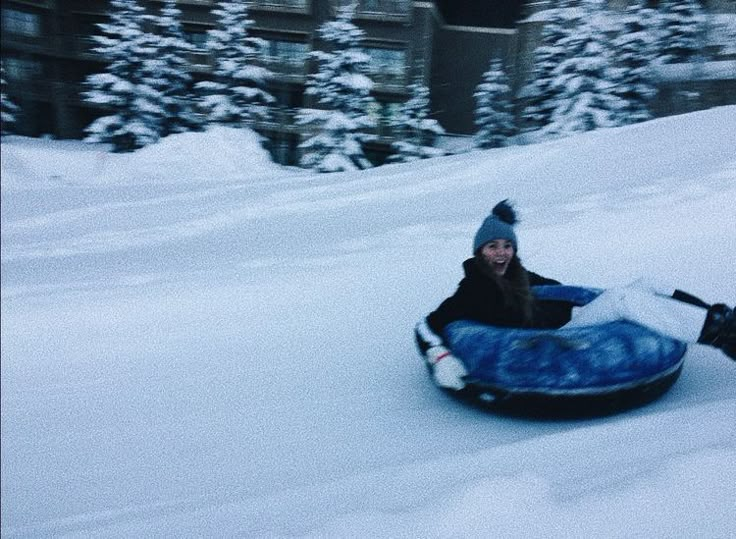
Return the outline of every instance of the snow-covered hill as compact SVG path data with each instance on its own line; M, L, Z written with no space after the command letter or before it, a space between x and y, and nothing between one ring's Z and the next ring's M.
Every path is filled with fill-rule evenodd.
M710 348L691 346L682 377L667 395L650 406L607 418L563 422L511 419L467 408L433 387L412 345L412 325L454 290L475 229L497 201L512 197L521 213L520 254L529 268L568 283L613 286L642 278L662 286L679 287L711 300L736 304L736 107L728 107L535 145L471 153L347 174L314 175L270 164L246 131L177 135L135 154L113 155L98 146L7 137L2 145L2 536L206 537L313 536L360 537L728 537L736 526L736 364Z

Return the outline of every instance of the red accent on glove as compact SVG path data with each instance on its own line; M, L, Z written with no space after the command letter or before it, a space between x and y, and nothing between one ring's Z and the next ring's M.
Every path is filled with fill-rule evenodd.
M436 357L433 363L435 365L440 362L440 361L446 357L451 355L451 352L447 351L443 353Z

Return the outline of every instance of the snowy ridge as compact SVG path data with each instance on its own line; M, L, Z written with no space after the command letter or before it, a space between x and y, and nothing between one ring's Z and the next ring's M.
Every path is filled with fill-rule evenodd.
M512 198L520 212L519 253L531 270L573 284L607 287L642 279L667 288L676 286L709 300L736 304L732 272L736 229L736 107L727 107L539 144L468 153L350 173L316 175L265 163L263 173L251 174L247 160L260 163L259 150L225 134L207 154L208 133L170 141L179 155L135 153L94 175L87 173L109 157L103 147L9 137L2 143L2 362L2 537L326 536L343 537L613 537L730 536L736 502L736 365L717 351L697 344L687 350L682 377L660 401L622 415L583 421L532 421L493 415L457 403L432 385L411 341L413 324L455 289L476 227L499 199ZM156 181L147 184L140 167L157 171ZM198 155L197 169L185 156Z

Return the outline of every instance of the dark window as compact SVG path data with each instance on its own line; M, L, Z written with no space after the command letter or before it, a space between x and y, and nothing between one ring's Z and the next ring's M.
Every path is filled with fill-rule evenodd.
M40 15L8 8L2 8L2 30L10 33L20 35L31 37L39 37L41 34L41 20Z

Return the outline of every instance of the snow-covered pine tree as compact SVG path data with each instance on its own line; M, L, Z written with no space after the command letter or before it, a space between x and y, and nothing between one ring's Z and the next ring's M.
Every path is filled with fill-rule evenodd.
M522 89L519 96L523 109L520 118L520 122L524 131L537 131L549 123L554 105L559 96L555 93L558 89L553 89L551 85L553 78L553 70L565 59L569 56L568 51L560 44L570 33L575 31L575 25L579 17L579 0L561 0L556 3L557 7L544 11L541 16L545 18L539 46L535 49L532 72L528 82Z
M367 74L369 70L369 58L360 45L365 33L352 22L354 6L340 7L336 18L323 24L319 29L319 35L327 50L312 51L312 56L318 64L317 72L309 77L306 92L314 97L319 109L304 109L299 113L298 124L311 126L314 133L299 146L302 152L301 165L324 173L367 168L372 166L364 153L363 144L375 137L367 132L377 124L368 111L377 104L370 94L373 84Z
M651 77L651 69L656 53L656 32L654 11L646 6L644 0L640 0L628 6L620 20L618 34L612 42L615 54L616 73L614 93L624 101L621 117L621 123L625 124L643 121L651 117L649 104L657 92Z
M7 88L5 77L4 67L0 65L0 102L1 106L0 129L0 134L4 135L12 133L16 122L16 116L19 110L17 106L11 101L6 92Z
M194 109L193 97L190 90L192 82L187 55L195 48L184 39L181 22L181 11L177 6L177 0L165 0L159 13L150 17L153 30L152 42L153 56L145 61L145 77L149 85L157 90L161 98L160 108L162 115L159 119L161 137L174 133L197 129L199 125Z
M658 45L660 57L659 61L663 63L684 63L693 61L700 55L705 42L705 19L703 7L698 0L664 0L660 5Z
M410 97L402 106L396 117L391 119L392 134L398 139L391 145L395 153L389 157L388 162L406 162L440 156L446 154L443 150L434 146L438 136L444 134L444 130L437 121L429 117L429 90L427 86L418 81L409 86Z
M582 0L575 24L575 31L560 41L560 46L567 50L569 56L552 71L553 79L550 83L550 92L557 97L553 104L553 108L549 124L542 129L543 136L564 136L573 133L620 125L620 115L626 103L614 93L616 72L612 69L613 63L612 52L606 25L607 20L601 0Z
M112 143L114 151L130 151L159 140L159 120L162 113L160 109L161 96L158 91L144 81L145 64L152 54L151 39L141 26L145 10L134 0L110 0L110 22L98 25L104 35L93 36L98 45L94 50L102 56L107 63L106 72L90 75L87 79L88 90L84 95L86 101L109 108L112 114L97 119L86 128L88 135L86 141Z
M275 101L273 97L264 87L273 74L267 68L257 65L258 58L263 55L265 44L264 40L250 35L250 30L254 23L249 14L248 4L242 0L222 0L212 12L217 17L217 27L209 31L206 47L215 64L213 72L214 80L201 82L196 85L197 90L201 97L201 105L208 115L209 121L236 126L267 118L270 104Z
M515 129L512 96L509 79L504 70L503 63L498 59L491 59L489 70L484 73L481 81L478 85L474 94L476 103L475 114L475 123L478 128L475 138L475 146L482 149L499 147L505 145L509 137L513 136Z

